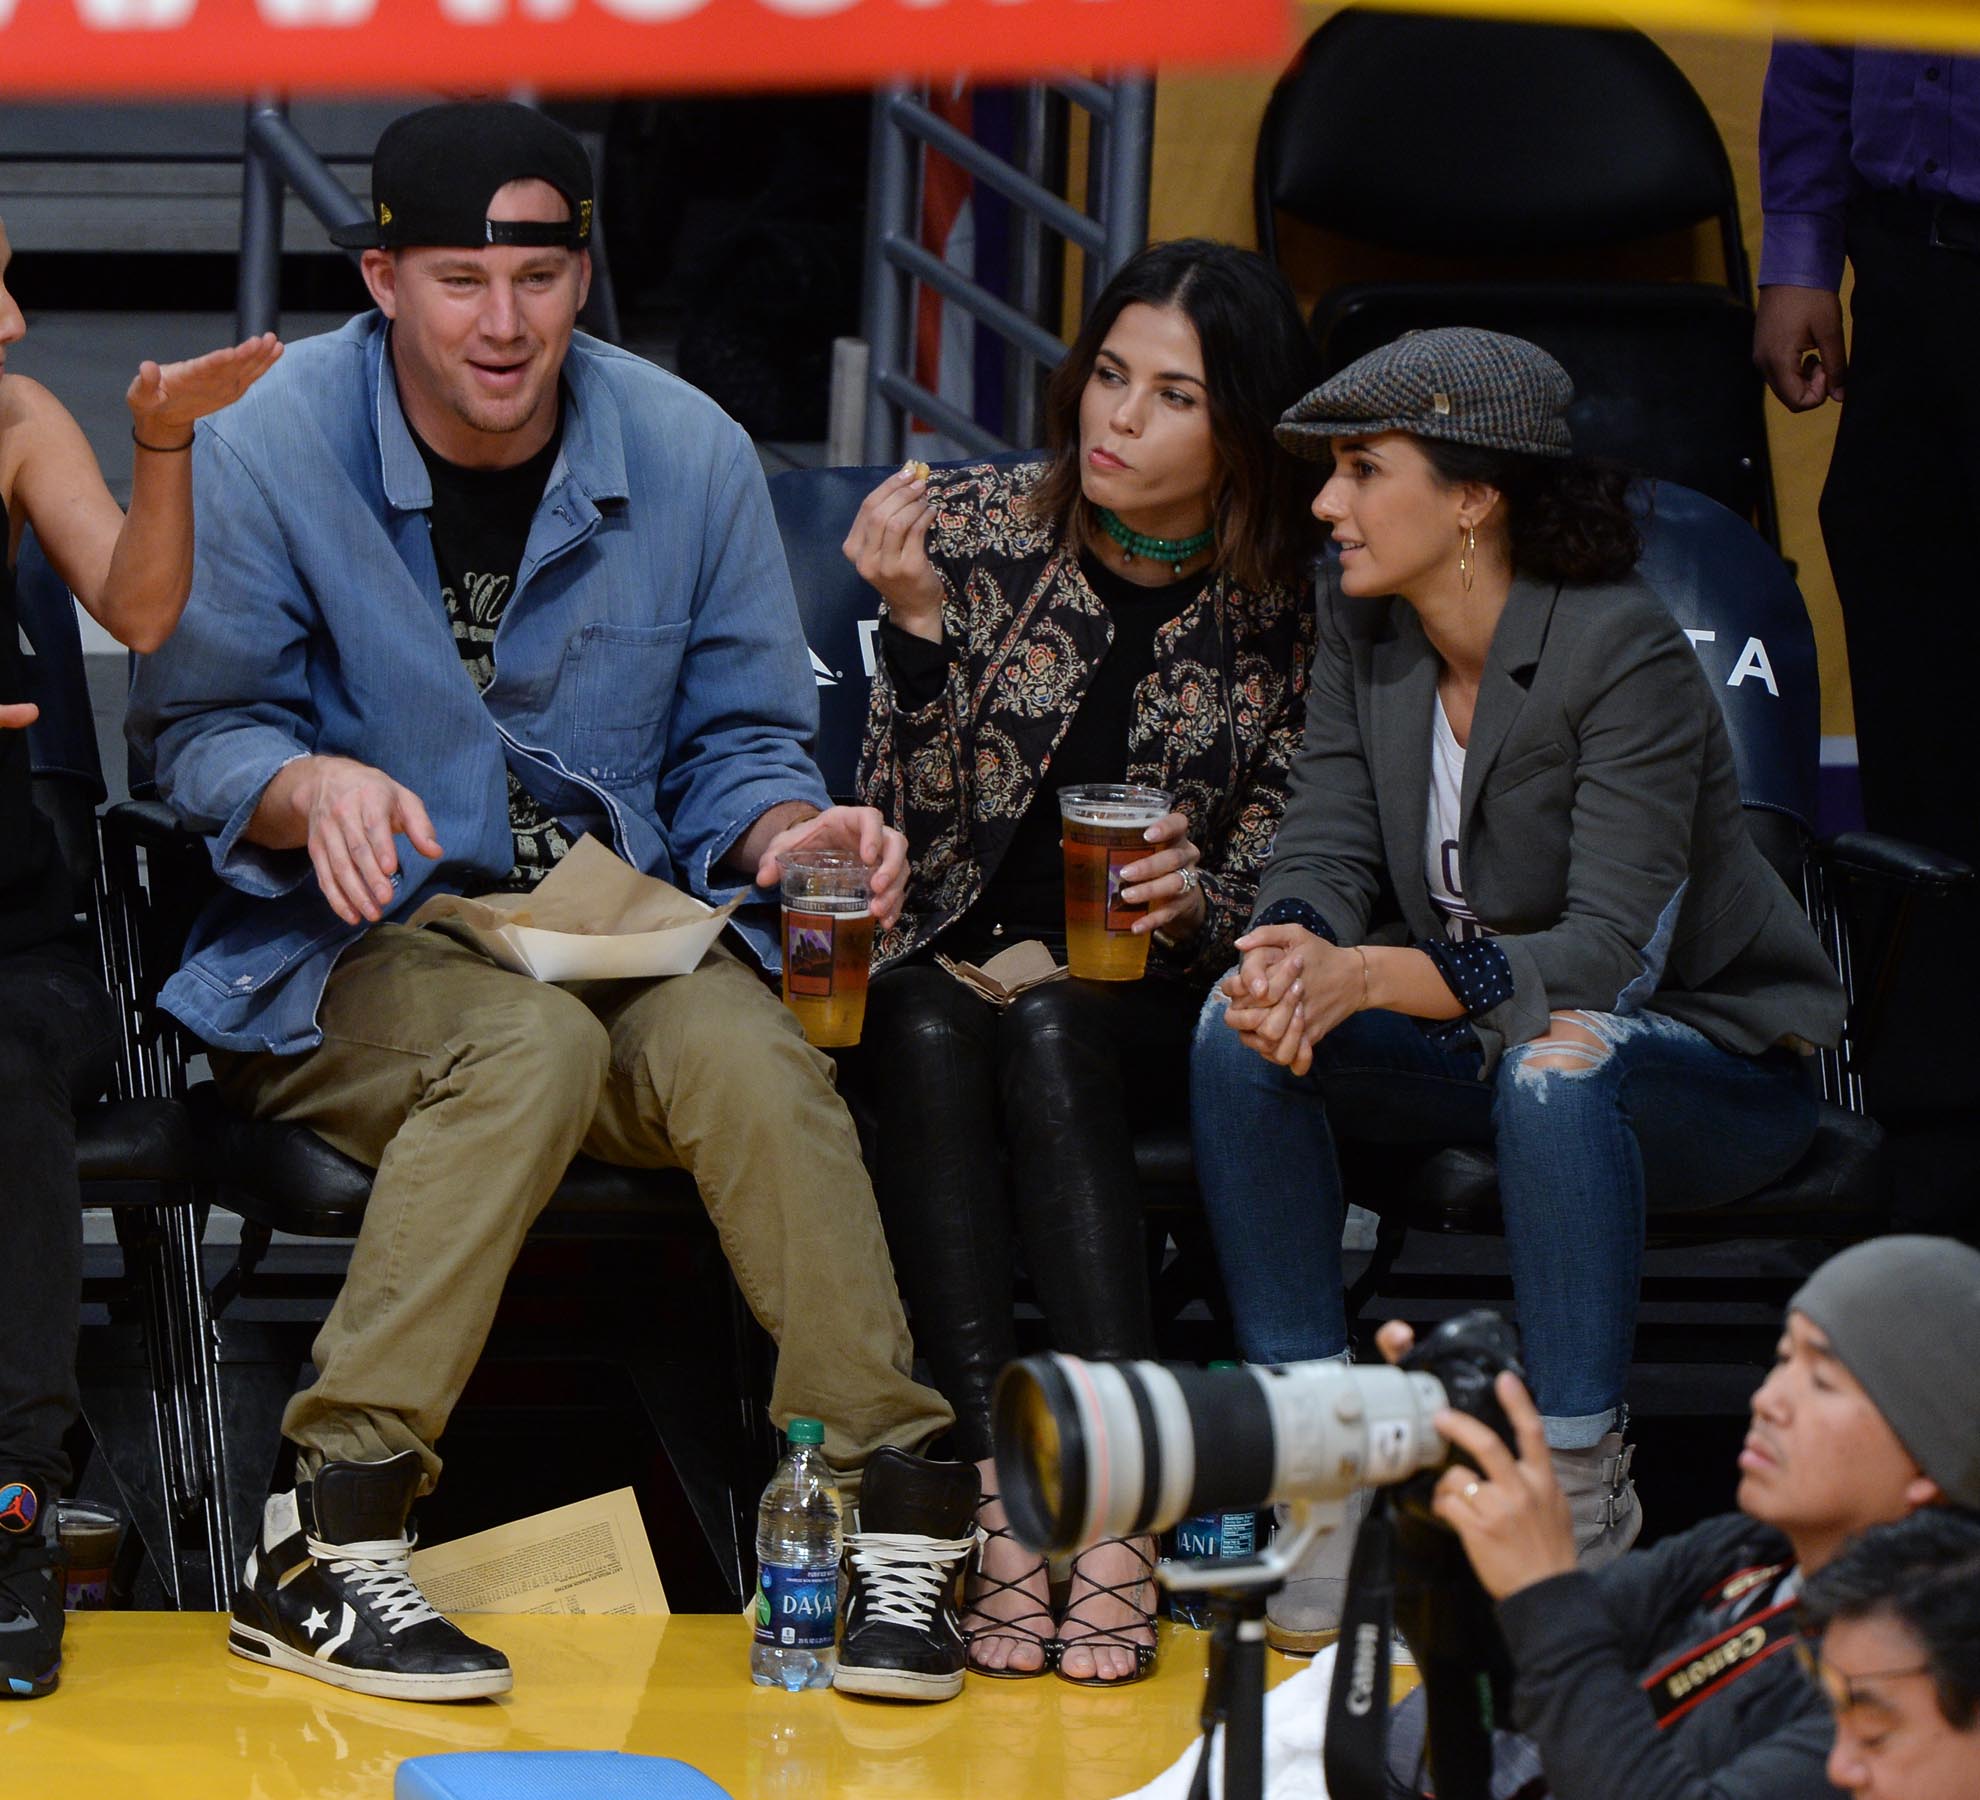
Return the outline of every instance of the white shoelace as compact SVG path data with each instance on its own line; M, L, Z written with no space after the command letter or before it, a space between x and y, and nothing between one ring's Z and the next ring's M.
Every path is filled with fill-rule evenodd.
M925 1627L946 1593L962 1560L976 1549L977 1535L947 1541L916 1534L877 1532L847 1533L847 1551L854 1566L864 1578L872 1616L912 1628Z
M310 1535L305 1539L311 1556L327 1565L331 1573L348 1579L351 1590L361 1597L393 1635L439 1615L431 1606L409 1573L409 1559L414 1543L407 1537L332 1545Z

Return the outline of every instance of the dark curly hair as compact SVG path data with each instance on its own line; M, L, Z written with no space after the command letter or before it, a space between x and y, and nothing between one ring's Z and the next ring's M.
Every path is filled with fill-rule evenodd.
M1934 1681L1941 1713L1955 1729L1966 1730L1980 1718L1980 1515L1965 1509L1934 1505L1860 1535L1810 1579L1800 1597L1799 1620L1803 1632L1816 1636L1834 1622L1881 1617L1893 1619L1919 1641Z
M1150 245L1130 259L1109 282L1047 386L1044 420L1051 461L1029 500L1032 516L1051 522L1076 551L1090 542L1098 523L1083 495L1079 405L1101 347L1122 310L1134 303L1179 310L1193 325L1202 352L1212 439L1220 474L1213 505L1217 565L1246 587L1299 580L1319 541L1309 507L1318 483L1313 469L1276 446L1272 431L1281 414L1318 381L1318 360L1290 287L1275 267L1253 252L1205 239L1184 239Z
M1549 583L1598 583L1617 580L1634 568L1643 551L1640 529L1626 501L1631 474L1619 466L1579 456L1559 458L1516 453L1428 438L1416 439L1438 476L1448 484L1475 482L1498 489L1506 504L1514 570Z

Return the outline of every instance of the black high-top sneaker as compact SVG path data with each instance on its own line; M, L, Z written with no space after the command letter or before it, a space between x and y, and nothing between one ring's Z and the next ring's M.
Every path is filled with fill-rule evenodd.
M411 1547L405 1525L420 1475L420 1459L410 1451L379 1463L325 1462L313 1481L299 1478L293 1491L268 1498L259 1540L248 1560L233 1606L228 1647L245 1659L307 1675L342 1688L393 1698L438 1701L485 1697L510 1691L513 1675L505 1655L470 1638L431 1607L408 1572Z
M852 1579L833 1687L846 1693L933 1702L954 1697L963 1687L966 1649L957 1613L957 1575L977 1544L974 1521L980 1484L973 1464L933 1462L887 1446L875 1453L863 1472L857 1529L845 1537Z
M58 1683L65 1620L63 1579L55 1528L55 1494L26 1478L0 1477L0 1698L34 1698L52 1691Z

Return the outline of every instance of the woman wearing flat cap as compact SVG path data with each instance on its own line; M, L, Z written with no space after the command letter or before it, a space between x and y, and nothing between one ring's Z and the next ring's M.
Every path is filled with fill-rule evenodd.
M1244 1355L1259 1362L1346 1356L1339 1254L1343 1206L1336 1137L1494 1148L1527 1372L1586 1561L1620 1555L1641 1527L1622 1433L1647 1205L1699 1207L1747 1194L1791 1168L1811 1142L1816 1114L1806 1055L1839 1037L1844 996L1800 908L1749 839L1721 710L1691 647L1656 595L1632 573L1641 548L1620 474L1575 457L1564 416L1573 391L1564 370L1533 344L1476 329L1417 331L1351 365L1290 409L1277 430L1287 448L1333 466L1313 510L1333 531L1303 747L1239 966L1211 994L1192 1051L1192 1106L1198 1167ZM1350 1532L1341 1531L1274 1607L1273 1641L1305 1649L1336 1624Z

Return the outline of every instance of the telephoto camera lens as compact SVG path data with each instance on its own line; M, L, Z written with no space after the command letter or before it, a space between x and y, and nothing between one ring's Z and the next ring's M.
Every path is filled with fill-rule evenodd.
M1160 1531L1191 1514L1246 1510L1283 1500L1338 1501L1365 1485L1394 1483L1445 1462L1449 1450L1430 1422L1447 1401L1444 1383L1428 1371L1322 1362L1214 1370L1149 1362L1102 1363L1043 1353L1012 1363L1000 1376L993 1409L999 1486L1017 1537L1039 1550L1070 1551L1106 1538Z

